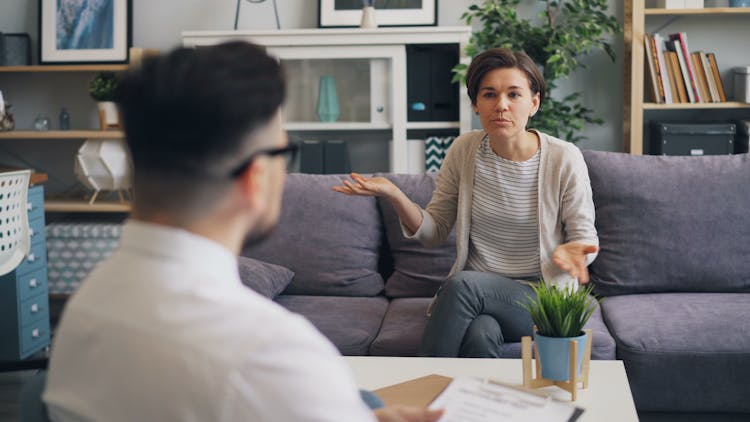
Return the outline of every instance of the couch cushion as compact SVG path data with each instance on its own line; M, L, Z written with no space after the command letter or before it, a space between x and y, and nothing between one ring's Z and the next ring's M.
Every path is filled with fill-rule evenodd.
M455 228L443 245L437 248L426 248L416 241L407 239L403 237L398 217L390 202L382 198L378 198L378 204L382 213L387 237L394 264L394 272L388 279L385 286L385 294L390 297L432 297L448 274L456 258L456 241ZM434 175L382 174L396 184L409 198L420 206L425 207L431 198L435 188Z
M242 256L238 256L238 263L239 273L242 283L249 287L258 293L270 299L274 298L286 288L294 276L294 272L284 267Z
M391 301L387 311L378 335L370 347L370 354L380 356L416 356L418 351L427 322L426 310L432 298L398 298ZM603 359L608 360L615 359L615 342L603 321L601 310L597 308L585 327L593 330L592 359ZM502 347L502 357L507 358L521 358L521 343L504 343Z
M348 297L279 295L275 301L291 311L300 314L305 317L338 348L342 355L366 355L372 342L379 330L388 306L388 301L384 296L370 297Z
M730 412L750 412L750 403L747 399L747 381L750 377L750 324L748 320L750 305L750 294L694 293L665 293L618 296L605 299L602 305L604 319L617 343L617 356L624 361L636 405L639 411Z
M242 255L284 266L294 271L295 277L286 290L286 294L332 295L339 296L371 296L379 294L383 289L383 279L377 271L378 253L382 235L382 227L375 199L370 197L351 197L332 191L331 187L340 184L342 176L326 175L292 174L287 176L279 224L270 237L262 244L243 249Z
M416 356L428 318L426 314L426 310L432 299L428 298L398 298L391 301L389 305L380 331L370 347L370 354L376 356Z
M642 156L607 152L583 151L590 175L596 212L596 223L601 249L597 258L590 267L597 294L604 295L668 292L750 292L750 226L747 222L750 199L747 190L750 185L750 159L749 155L690 157Z

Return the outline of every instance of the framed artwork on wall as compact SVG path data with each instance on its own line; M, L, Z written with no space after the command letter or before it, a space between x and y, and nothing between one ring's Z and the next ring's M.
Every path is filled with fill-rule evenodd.
M437 25L437 0L352 0L319 0L319 27L355 27L360 25L363 7L365 3L374 5L375 13L375 20L378 26L432 26Z
M111 63L127 63L129 48L131 44L132 0L39 0L39 64L78 64Z

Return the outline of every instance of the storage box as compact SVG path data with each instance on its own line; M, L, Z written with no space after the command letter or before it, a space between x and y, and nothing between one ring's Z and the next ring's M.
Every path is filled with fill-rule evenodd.
M0 32L0 66L23 66L31 64L31 50L30 35L23 33L19 33L13 34Z
M736 121L735 123L737 130L737 135L735 143L735 148L734 150L735 154L749 153L750 124L750 120L746 120L744 121Z
M99 262L108 257L118 247L121 230L121 224L91 223L52 223L45 227L46 236L48 264L48 284L50 293L71 294L77 289L81 282Z
M675 123L653 122L651 126L650 153L656 155L688 155L695 156L732 154L734 150L734 144L736 129L733 123L701 124L691 124Z
M750 103L750 66L743 67L736 67L733 69L734 77L734 93L735 101Z

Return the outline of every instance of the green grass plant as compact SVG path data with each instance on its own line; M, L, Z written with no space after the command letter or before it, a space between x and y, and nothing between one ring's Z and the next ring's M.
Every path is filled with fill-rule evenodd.
M555 286L548 286L543 280L532 286L537 298L528 296L529 301L525 303L519 302L530 314L539 334L546 337L565 338L576 337L582 334L583 328L598 305L597 300L591 296L592 286L581 286L576 290L559 288Z

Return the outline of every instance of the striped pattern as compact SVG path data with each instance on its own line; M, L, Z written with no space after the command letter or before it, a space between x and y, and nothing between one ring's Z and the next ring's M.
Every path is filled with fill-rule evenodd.
M499 157L492 150L486 136L477 153L470 229L469 248L467 267L472 270L495 273L511 278L538 279L541 273L538 219L537 215L538 201L538 175L540 159L539 149L528 161L516 162Z
M437 173L441 166L447 151L455 138L453 137L428 137L425 141L425 173Z

